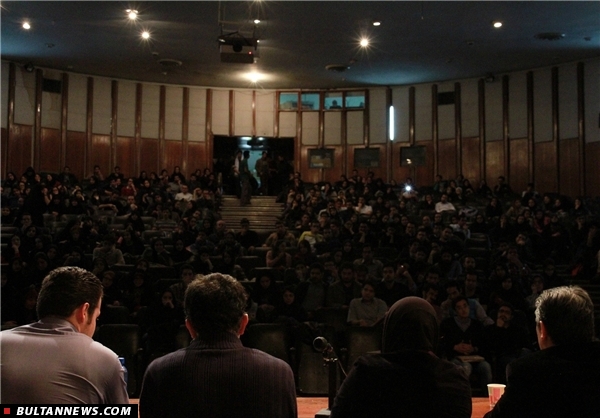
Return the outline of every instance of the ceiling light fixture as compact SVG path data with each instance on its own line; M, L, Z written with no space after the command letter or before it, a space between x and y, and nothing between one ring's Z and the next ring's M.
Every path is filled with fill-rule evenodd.
M374 20L372 23L372 25L377 27L380 26L381 26L381 21L377 20Z
M246 74L246 78L252 82L252 83L256 83L263 79L264 77L263 75L257 72L251 72Z
M31 27L30 23L28 22L24 22L22 26L24 29L29 30Z
M360 46L363 47L367 47L369 44L369 40L366 38L362 38L360 41Z
M148 39L150 38L150 33L147 31L143 31L141 35L142 38L147 40Z
M503 25L504 24L500 21L493 21L492 24L494 28L501 28Z
M126 12L130 20L136 20L138 16L138 11L136 10L131 9L127 9Z
M254 22L254 24L258 24L262 21L260 19L256 19L252 22Z

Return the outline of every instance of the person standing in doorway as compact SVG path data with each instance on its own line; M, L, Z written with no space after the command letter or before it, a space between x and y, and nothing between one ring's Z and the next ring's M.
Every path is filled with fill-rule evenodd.
M245 206L250 204L252 193L252 187L250 181L251 173L248 166L248 162L250 154L247 149L243 154L243 158L239 164L240 179L241 185L240 206Z

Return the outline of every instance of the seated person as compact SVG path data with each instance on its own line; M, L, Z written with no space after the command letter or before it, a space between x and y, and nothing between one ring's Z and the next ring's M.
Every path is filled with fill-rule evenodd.
M492 381L491 365L485 360L484 331L484 327L479 321L471 319L468 301L464 296L460 295L453 300L452 308L457 313L454 317L445 319L440 326L442 336L444 344L444 350L448 359L454 363L462 367L468 377L473 372L477 374L481 388L487 391L487 384ZM477 359L464 361L460 356L481 356Z
M387 311L387 306L384 301L375 297L375 287L373 283L368 281L363 283L361 291L361 298L357 298L352 300L349 307L347 322L354 326L368 327L373 326L382 319Z
M522 319L521 323L515 317L514 309L510 304L504 303L498 310L495 324L489 326L484 329L484 333L488 347L496 357L497 374L496 379L499 383L506 383L505 370L509 363L531 352L530 348L532 344L523 312L517 313L522 315Z
M541 350L514 361L507 367L507 386L504 394L492 410L486 414L484 418L497 418L508 417L512 418L573 417L591 418L597 416L600 409L600 399L598 395L600 386L600 343L594 338L594 305L588 293L578 286L553 288L543 292L536 302L535 320L538 344Z
M340 279L329 286L326 299L326 306L334 308L348 308L352 300L361 296L361 286L355 279L355 270L353 264L349 263L344 263L340 269Z
M441 303L440 307L441 307L444 319L456 316L455 315L455 311L452 307L453 301L455 298L463 294L460 284L455 281L449 281L444 285L447 295L447 299ZM487 314L481 304L476 300L467 298L469 306L469 312L471 319L477 320L485 326L493 324L494 322Z
M377 417L467 418L471 416L472 403L469 382L465 375L450 363L437 357L434 353L438 345L439 331L435 313L429 303L417 297L407 297L395 303L384 318L381 354L368 354L360 357L338 391L331 413L331 418Z

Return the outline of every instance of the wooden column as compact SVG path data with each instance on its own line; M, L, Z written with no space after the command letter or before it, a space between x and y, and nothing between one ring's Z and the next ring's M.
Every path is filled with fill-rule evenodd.
M212 89L206 89L206 108L205 145L206 157L205 165L208 167L212 167L213 140L212 127L212 109L213 111L212 102Z
M502 77L502 112L503 120L502 118L503 134L504 162L504 174L508 182L510 183L510 149L509 126L509 113L508 109L509 105L509 77L506 75Z
M458 174L462 174L463 170L462 169L462 118L461 95L461 87L460 83L456 82L454 86L454 98L455 120L455 137L456 159L456 165ZM436 174L434 172L434 177Z
M32 165L36 171L39 171L40 165L41 134L42 119L41 121L42 98L43 71L39 69L35 69L35 93L34 124L32 134L33 134L32 143Z
M188 169L189 143L189 90L188 86L183 88L182 107L182 168L182 172L186 173L188 177L192 174Z
M579 164L578 163L580 180L579 189L579 193L582 197L586 195L586 169L585 146L585 99L584 95L585 91L584 78L584 64L580 62L577 65L577 91L578 113L578 138L579 150L578 154Z
M110 160L113 170L117 163L117 136L118 114L118 81L112 79L111 86L111 121L110 144Z
M62 172L63 167L67 165L66 161L67 161L66 151L68 124L68 104L69 82L69 77L68 73L63 73L61 80L61 107L60 140L59 167Z
M159 170L162 170L162 168L166 167L165 146L165 125L166 103L166 87L163 85L160 86L159 111L159 128L158 137L159 147L158 158L160 162Z
M558 193L561 193L560 178L561 171L560 166L559 126L558 109L558 67L553 67L551 73L552 107L552 139L554 147L554 153L556 157L555 182Z
M434 173L438 173L439 169L439 145L438 122L438 102L437 98L438 92L438 88L437 84L433 84L431 93L432 97L432 135L434 154ZM410 146L414 145L413 141Z
M92 172L91 161L90 161L92 153L92 140L93 118L93 104L94 82L94 77L88 77L87 82L87 97L86 130L86 137L84 149L85 158L84 171L89 176Z
M135 112L134 119L135 117L134 136L134 161L135 159L134 168L134 172L141 172L141 136L142 114L142 103L143 85L140 83L136 83L136 93Z
M534 155L535 151L534 134L534 123L533 117L534 113L533 104L533 99L534 95L533 90L533 72L529 71L527 74L527 111L527 128L528 156L529 178L529 182L535 182L535 160Z
M486 146L485 123L485 83L483 79L480 79L478 83L479 124L480 157L480 179L486 179Z
M6 150L2 158L2 165L4 168L3 173L5 176L9 169L8 157L10 154L10 150L14 135L14 117L15 97L16 93L15 89L16 83L16 65L12 61L9 65L8 96L7 103L7 137Z

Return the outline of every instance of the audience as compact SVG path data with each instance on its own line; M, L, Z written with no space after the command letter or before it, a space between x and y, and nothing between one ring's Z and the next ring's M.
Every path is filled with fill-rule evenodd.
M505 179L500 177L492 192L483 181L476 191L465 178L436 180L436 186L419 188L419 193L406 196L396 182L385 183L371 174L361 178L358 171L334 184L309 185L278 161L287 178L272 184L285 207L273 233L251 230L248 219L242 219L239 231L229 230L220 212L223 191L216 181L217 173L197 171L188 177L179 169L142 175L134 179L125 176L117 166L106 179L98 166L92 176L80 182L66 167L61 175L39 175L30 167L20 181L10 172L2 184L3 264L3 290L3 325L35 320L34 306L41 281L56 266L77 266L89 269L103 281L108 305L129 307L132 322L139 323L146 335L153 321L144 311L161 308L162 295L180 310L189 278L198 273L221 272L247 284L249 293L261 288L261 273L253 267L270 267L271 285L280 290L270 303L256 301L260 321L272 322L283 316L318 327L318 310L324 307L349 308L351 304L371 307L369 300L381 300L387 307L408 295L421 296L433 307L440 322L443 316L456 322L455 299L466 295L470 320L479 319L487 333L482 349L500 352L499 322L514 324L515 316L530 333L534 329L533 308L542 290L569 284L570 280L586 281L599 279L600 235L598 231L599 202L588 198L570 199L550 193L541 196L531 184L521 195L514 195ZM184 279L161 295L154 285L157 279ZM258 256L258 265L239 257L246 255ZM494 377L501 381L501 366L495 365ZM508 321L507 316L507 305L513 310ZM281 295L284 282L288 289Z

